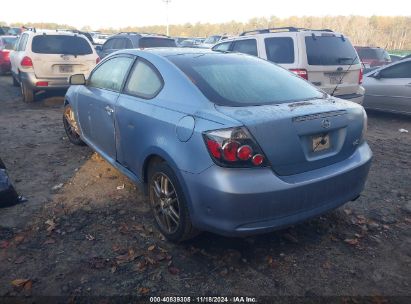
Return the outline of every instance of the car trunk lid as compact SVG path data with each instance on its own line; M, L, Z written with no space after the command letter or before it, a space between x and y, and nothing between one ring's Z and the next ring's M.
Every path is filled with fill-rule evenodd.
M216 106L217 110L232 118L236 119L245 125L254 137L268 159L274 172L280 175L291 175L320 168L347 159L354 151L361 140L363 123L363 112L362 108L346 101L331 99L325 99L284 104L242 107L230 107ZM321 143L323 138L327 143Z
M47 55L39 54L35 54L32 59L33 63L33 67L35 72L36 77L40 78L59 77L67 77L71 75L76 74L82 73L87 75L96 63L96 56L84 55L86 56L79 56L60 54Z
M333 66L311 67L308 72L308 80L315 85L320 87L323 90L329 94L334 93L335 96L341 95L352 94L357 92L359 84L360 72L361 66L357 64L353 66Z

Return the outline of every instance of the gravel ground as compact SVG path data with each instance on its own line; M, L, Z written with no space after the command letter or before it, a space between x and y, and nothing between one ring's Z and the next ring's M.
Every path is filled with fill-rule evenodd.
M18 192L28 198L28 202L8 208L0 209L0 296L79 296L90 295L115 296L170 295L317 296L372 296L372 303L387 303L411 300L411 232L410 227L411 221L411 118L369 112L368 141L374 153L374 160L365 190L360 198L326 215L285 230L249 238L225 238L205 232L193 240L179 245L170 244L161 237L153 225L146 199L131 182L87 147L77 147L70 144L65 136L61 120L63 99L57 95L43 94L33 104L25 104L21 101L19 89L12 86L11 76L0 76L0 156L7 166ZM410 133L399 133L399 128L408 129Z

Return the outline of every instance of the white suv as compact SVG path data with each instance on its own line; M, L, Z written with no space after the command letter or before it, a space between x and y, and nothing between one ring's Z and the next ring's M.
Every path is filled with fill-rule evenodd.
M357 53L347 37L328 29L317 30L289 27L257 30L246 32L237 37L225 40L215 45L212 49L216 51L229 52L238 52L253 55L273 62L301 76L329 94L361 104L364 97L364 89L361 85L363 74L362 67Z
M74 33L62 31L51 31L31 29L27 31L23 32L10 55L11 69L14 86L21 86L22 95L25 102L30 102L34 100L34 95L37 91L57 89L65 89L69 87L68 77L79 73L88 75L100 59L92 45L86 37L82 35Z

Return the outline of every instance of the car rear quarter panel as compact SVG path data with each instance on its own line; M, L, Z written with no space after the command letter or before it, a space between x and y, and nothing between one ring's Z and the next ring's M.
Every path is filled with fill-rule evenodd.
M145 59L151 62L160 72L164 81L164 86L160 93L153 99L145 99L124 94L120 95L116 110L117 157L119 162L123 164L141 178L144 174L144 161L154 155L162 157L177 171L183 171L193 173L198 173L210 167L213 163L204 143L202 135L203 131L229 127L239 125L239 122L216 111L214 105L208 101L181 71L166 59L147 53L143 53ZM185 117L191 117L194 122L194 127L189 127L180 121ZM193 134L185 141L178 137L178 132Z

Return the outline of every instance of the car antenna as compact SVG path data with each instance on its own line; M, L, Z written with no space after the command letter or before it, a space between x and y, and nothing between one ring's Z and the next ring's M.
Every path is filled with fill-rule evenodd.
M357 59L358 58L358 54L357 54L352 61L349 66L345 73L343 73L343 74L339 80L337 84L330 95L333 96L334 96L335 93L345 76L350 70L352 66Z

